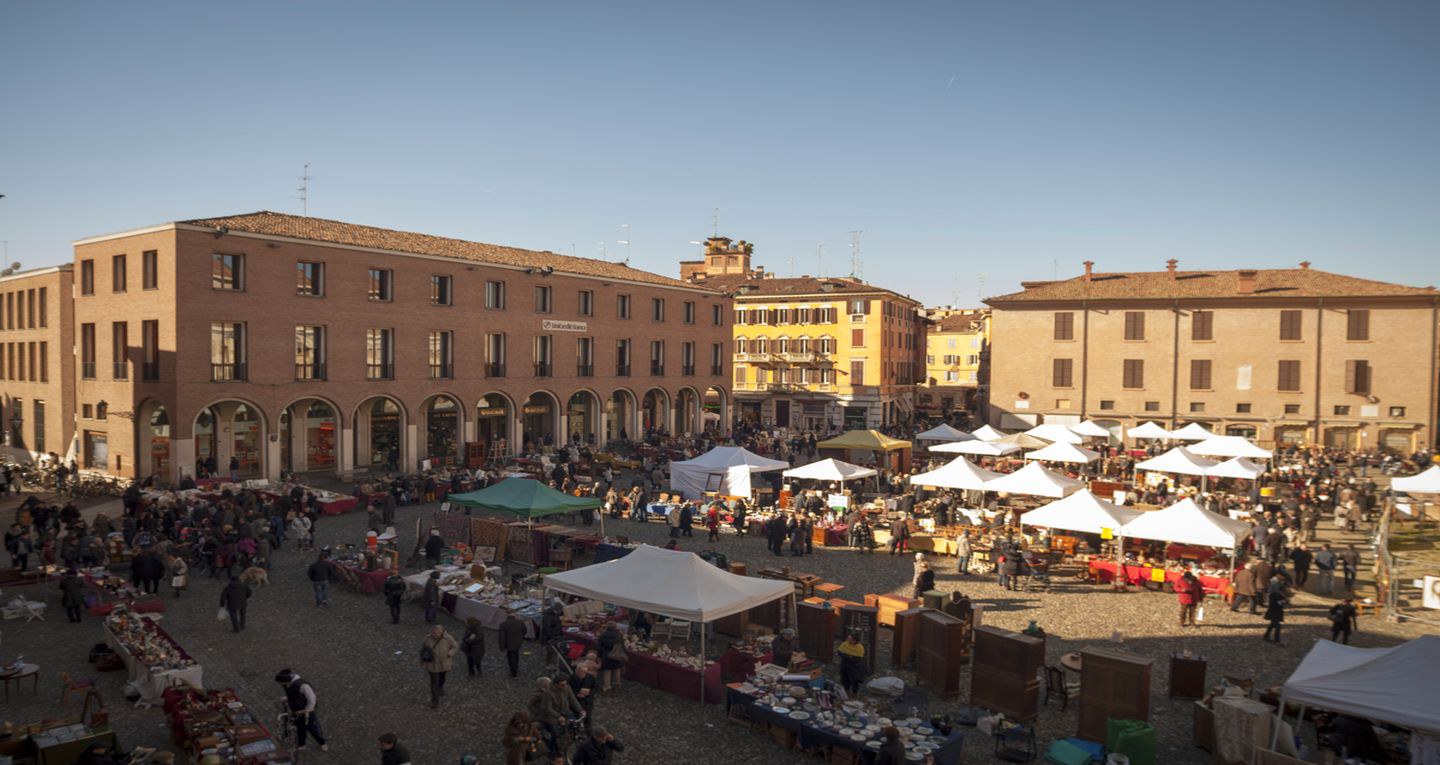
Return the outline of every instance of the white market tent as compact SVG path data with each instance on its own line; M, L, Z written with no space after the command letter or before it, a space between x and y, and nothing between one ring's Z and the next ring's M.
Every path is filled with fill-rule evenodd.
M1007 436L989 443L1000 445L1012 445L1024 449L1038 449L1049 445L1049 442L1037 437L1022 433Z
M970 434L975 438L984 441L991 441L1003 438L1010 435L1002 431L995 429L987 424L976 430Z
M1026 430L1024 434L1051 442L1058 443L1081 444L1084 438L1066 426L1055 423L1045 423Z
M1197 456L1186 448L1177 446L1162 454L1135 464L1136 470L1200 476L1208 475L1219 463L1215 460Z
M1080 447L1070 443L1057 442L1045 447L1028 453L1023 457L1027 460L1035 460L1085 464L1095 461L1100 457L1098 452Z
M1270 460L1273 453L1260 447L1240 436L1216 435L1188 448L1195 454L1214 457L1245 457L1251 459Z
M1256 480L1266 471L1266 467L1257 464L1244 457L1234 457L1219 464L1208 470L1206 474L1211 477L1223 477Z
M1234 550L1251 532L1250 524L1213 513L1200 507L1191 499L1187 498L1158 511L1146 512L1125 525L1121 531L1125 537L1204 546Z
M1171 432L1172 439L1190 441L1202 441L1214 437L1217 435L1198 423L1191 423L1181 428Z
M1432 736L1440 733L1440 707L1434 704L1432 693L1440 684L1440 635L1423 635L1402 644L1386 648L1357 648L1324 640L1317 642L1281 688L1281 710L1286 702L1321 708L1403 727Z
M1168 430L1152 421L1148 421L1140 425L1126 430L1126 435L1131 438L1170 440L1172 436Z
M914 475L910 479L911 485L972 490L985 490L986 482L999 478L1002 474L983 469L963 457L958 457L939 469Z
M1403 492L1409 494L1440 494L1440 465L1436 465L1417 475L1395 478L1391 482L1391 490L1398 492Z
M930 448L929 452L943 453L964 454L995 457L1019 451L1023 447L1013 444L981 440L970 441L941 444Z
M1112 435L1111 431L1092 420L1086 420L1076 425L1068 426L1071 431L1083 437L1100 437L1107 438Z
M988 481L983 488L988 491L1061 498L1079 490L1084 487L1084 482L1045 469L1037 463L1031 462L1019 470Z
M794 595L794 584L787 580L771 580L738 575L722 570L693 553L667 550L643 544L622 558L545 576L543 584L547 589L687 621L706 623ZM700 698L705 699L704 672L700 672ZM705 630L701 630L701 657L705 650Z
M913 440L920 441L931 441L952 442L973 440L976 436L943 423L935 427L915 435Z
M1075 532L1100 534L1107 528L1118 534L1124 525L1139 516L1141 512L1128 509L1096 496L1087 489L1082 489L1066 497L1024 514L1020 520L1025 525L1066 530Z
M856 465L832 458L828 458L785 471L781 474L786 477L814 480L831 481L843 481L867 478L877 475L877 470Z
M741 447L720 446L694 459L671 463L670 488L680 491L686 499L699 499L708 491L714 491L722 495L747 497L751 494L750 477L752 473L787 469L790 463L761 457Z

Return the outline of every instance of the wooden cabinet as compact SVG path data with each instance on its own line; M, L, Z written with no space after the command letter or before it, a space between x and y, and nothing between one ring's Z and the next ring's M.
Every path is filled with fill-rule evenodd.
M868 594L864 596L865 605L877 608L879 624L885 626L893 627L896 613L904 610L921 606L921 600L888 595L880 595Z
M974 650L971 680L971 704L1003 713L1009 718L1028 723L1038 717L1040 696L1039 672L1045 661L1045 643L1043 639L993 627L979 627L974 630Z
M839 615L827 604L815 604L803 602L797 604L797 634L801 650L809 657L818 661L827 663L833 660L835 625Z
M903 610L897 613L892 638L892 648L891 665L898 670L907 669L914 660L916 635L918 631L918 617L928 609L920 608Z
M1152 660L1134 654L1110 649L1092 648L1081 652L1082 663L1078 736L1103 743L1106 739L1107 719L1134 719L1148 722Z
M939 697L948 701L956 700L960 694L960 675L965 653L963 644L964 632L963 622L940 611L921 609L911 609L903 612L907 623L904 629L909 632L912 625L908 623L913 619L917 679L921 685L929 688ZM901 628L897 627L897 638Z
M1169 672L1169 698L1200 699L1205 695L1206 687L1207 661L1201 657L1189 657L1175 654L1170 657Z

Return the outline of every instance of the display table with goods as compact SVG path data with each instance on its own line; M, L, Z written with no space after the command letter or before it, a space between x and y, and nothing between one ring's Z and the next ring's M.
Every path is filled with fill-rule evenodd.
M435 569L404 577L412 595L423 591L432 570L440 572L441 609L463 622L476 617L485 628L496 629L505 621L507 612L513 611L526 625L527 638L533 639L538 633L538 623L541 617L542 603L537 595L512 593L509 588L488 577L482 580L477 579L470 567L442 566Z
M222 762L242 765L277 764L294 762L282 741L272 735L265 722L275 720L275 714L257 712L241 702L232 689L201 690L185 688L171 688L164 693L163 708L167 718L172 742L191 752L192 761L199 762L206 757L214 755Z
M1131 586L1162 585L1168 584L1172 587L1180 581L1186 569L1185 564L1178 563L1172 566L1153 563L1142 563L1126 561L1122 581ZM1195 574L1208 594L1219 594L1228 601L1233 596L1233 586L1223 571L1203 569ZM1103 584L1113 582L1120 567L1115 561L1092 558L1087 563L1089 575L1093 581Z
M136 613L163 613L167 610L164 598L158 595L143 595L128 579L115 574L102 567L95 567L81 571L81 577L85 583L95 590L96 594L85 598L89 613L93 616L108 616L119 604Z
M691 701L700 701L701 657L659 642L642 639L627 632L625 639L625 649L628 658L622 671L623 680L655 688ZM705 661L704 668L705 703L720 704L724 699L721 666L717 661ZM598 629L566 628L567 636L584 644L588 648L599 649Z
M93 726L78 722L58 723L52 719L27 725L17 725L0 740L0 763L31 762L37 765L73 765L89 747L95 744L106 744L112 747L116 746L116 736L107 723Z
M959 763L964 736L960 730L948 728L945 720L937 718L926 720L902 710L888 714L868 700L850 699L834 683L807 675L783 674L773 665L760 668L759 675L746 682L727 684L725 701L728 714L771 727L772 738L782 745L803 750L820 749L849 751L864 763L874 763L884 740L883 730L892 724L899 730L907 761L922 762L928 754L940 765Z
M118 606L105 620L106 642L121 658L127 670L128 678L140 694L141 701L152 705L160 702L165 689L178 685L202 688L203 671L201 665L184 650L168 633L152 620Z

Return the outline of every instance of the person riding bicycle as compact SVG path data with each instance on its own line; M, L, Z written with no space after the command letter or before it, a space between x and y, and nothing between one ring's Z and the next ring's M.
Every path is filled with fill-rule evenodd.
M537 680L536 693L529 701L529 711L532 718L540 726L543 740L548 752L562 751L561 736L563 727L575 720L583 717L584 711L568 685L568 678L559 678L557 682L548 677L542 677Z
M275 675L275 681L284 687L286 707L296 728L296 750L305 749L307 733L314 738L322 751L329 751L326 740L321 734L316 713L317 698L313 687L296 673L288 669L283 669Z

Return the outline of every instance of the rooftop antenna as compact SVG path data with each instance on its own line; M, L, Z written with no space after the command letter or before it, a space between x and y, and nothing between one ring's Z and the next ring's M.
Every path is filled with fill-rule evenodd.
M602 255L602 259L608 260L608 247L606 241L602 241L596 244L601 249Z
M853 230L849 232L852 238L851 246L852 254L851 272L850 276L858 280L862 277L863 271L860 243L863 230Z
M716 207L713 212L712 221L712 237L718 237L718 227L719 213L722 208Z
M817 277L824 277L824 263L823 244L817 244Z
M630 247L631 243L630 234L630 224L621 224L621 228L625 233L625 238L617 242L626 246L626 256L624 260L625 265L629 265L631 251Z
M1052 259L1052 279L1058 280L1058 259Z
M300 195L291 198L302 200L302 215L308 217L308 182L311 178L308 173L309 164L308 162L303 165L302 176L300 176L300 185L297 189Z
M796 259L793 250L788 259L789 271L789 276L793 278L795 275L795 269Z
M987 275L984 273L977 274L977 304L983 302Z

